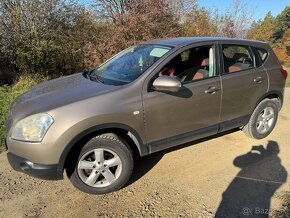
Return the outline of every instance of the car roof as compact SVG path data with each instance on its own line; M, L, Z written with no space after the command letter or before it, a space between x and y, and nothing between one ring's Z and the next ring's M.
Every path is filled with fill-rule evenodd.
M195 43L204 42L212 42L221 41L225 43L244 43L254 45L252 44L261 45L265 45L266 43L261 41L251 40L235 38L231 38L213 37L180 37L176 38L173 38L159 39L148 41L141 44L156 44L172 46L176 47L180 47L191 44Z

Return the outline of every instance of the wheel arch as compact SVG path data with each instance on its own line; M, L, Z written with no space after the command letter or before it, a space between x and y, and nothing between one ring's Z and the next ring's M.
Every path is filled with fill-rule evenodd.
M132 128L124 124L111 123L113 124L104 124L95 126L88 129L80 133L71 140L67 145L63 151L59 159L58 168L58 174L61 179L63 176L63 170L72 162L70 162L80 151L86 142L87 142L93 137L97 135L103 134L110 133L116 134L119 138L121 140L129 146L132 150L134 155L141 156L148 154L148 150L146 146L143 142L139 134Z
M272 91L265 93L258 101L255 106L252 110L252 114L254 110L257 107L260 102L267 98L271 99L276 98L279 100L279 105L277 105L279 110L282 108L283 102L283 94L279 91Z
M271 99L275 98L279 99L278 109L280 110L282 108L283 102L283 94L279 91L271 91L266 93L260 98L259 99L251 110L246 122L246 124L249 120L255 109L263 100L268 98Z

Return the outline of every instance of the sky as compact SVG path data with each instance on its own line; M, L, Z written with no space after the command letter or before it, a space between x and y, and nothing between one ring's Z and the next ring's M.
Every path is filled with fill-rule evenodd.
M254 9L253 20L263 19L268 12L271 11L272 15L275 16L279 14L286 6L290 6L290 0L242 0L242 3ZM212 8L216 8L221 11L225 10L231 6L229 5L232 5L233 0L198 0L198 3L200 7Z
M271 11L272 15L275 16L279 14L286 6L290 6L290 0L241 0L242 3L247 5L249 7L254 11L253 18L255 20L263 19L268 12ZM232 5L233 1L234 0L198 0L199 7L203 7L211 9L218 9L219 11L223 11L227 9ZM88 6L89 4L97 0L80 0L83 4Z

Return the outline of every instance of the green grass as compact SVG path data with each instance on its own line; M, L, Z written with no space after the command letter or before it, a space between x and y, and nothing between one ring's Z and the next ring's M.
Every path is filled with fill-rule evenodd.
M11 103L17 96L25 92L31 88L39 82L44 80L44 78L39 79L35 79L29 76L23 76L11 86L1 86L0 89L0 106L1 104L0 111L0 140L1 138L0 145L0 154L4 149L4 145L5 129L7 113Z
M290 87L290 66L288 69L287 67L288 76L286 82L286 87Z

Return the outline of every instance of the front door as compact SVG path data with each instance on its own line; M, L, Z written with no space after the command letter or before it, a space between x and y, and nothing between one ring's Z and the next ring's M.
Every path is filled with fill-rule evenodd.
M176 93L162 92L143 89L143 98L145 117L145 124L147 141L152 152L176 145L174 143L186 142L190 138L192 139L204 137L203 136L217 133L218 129L219 118L221 99L221 84L220 77L216 74L215 45L208 45L191 48L181 52L168 62L165 65L160 71L153 73L152 77L165 76L163 75L176 77L182 81L183 86L181 90Z

